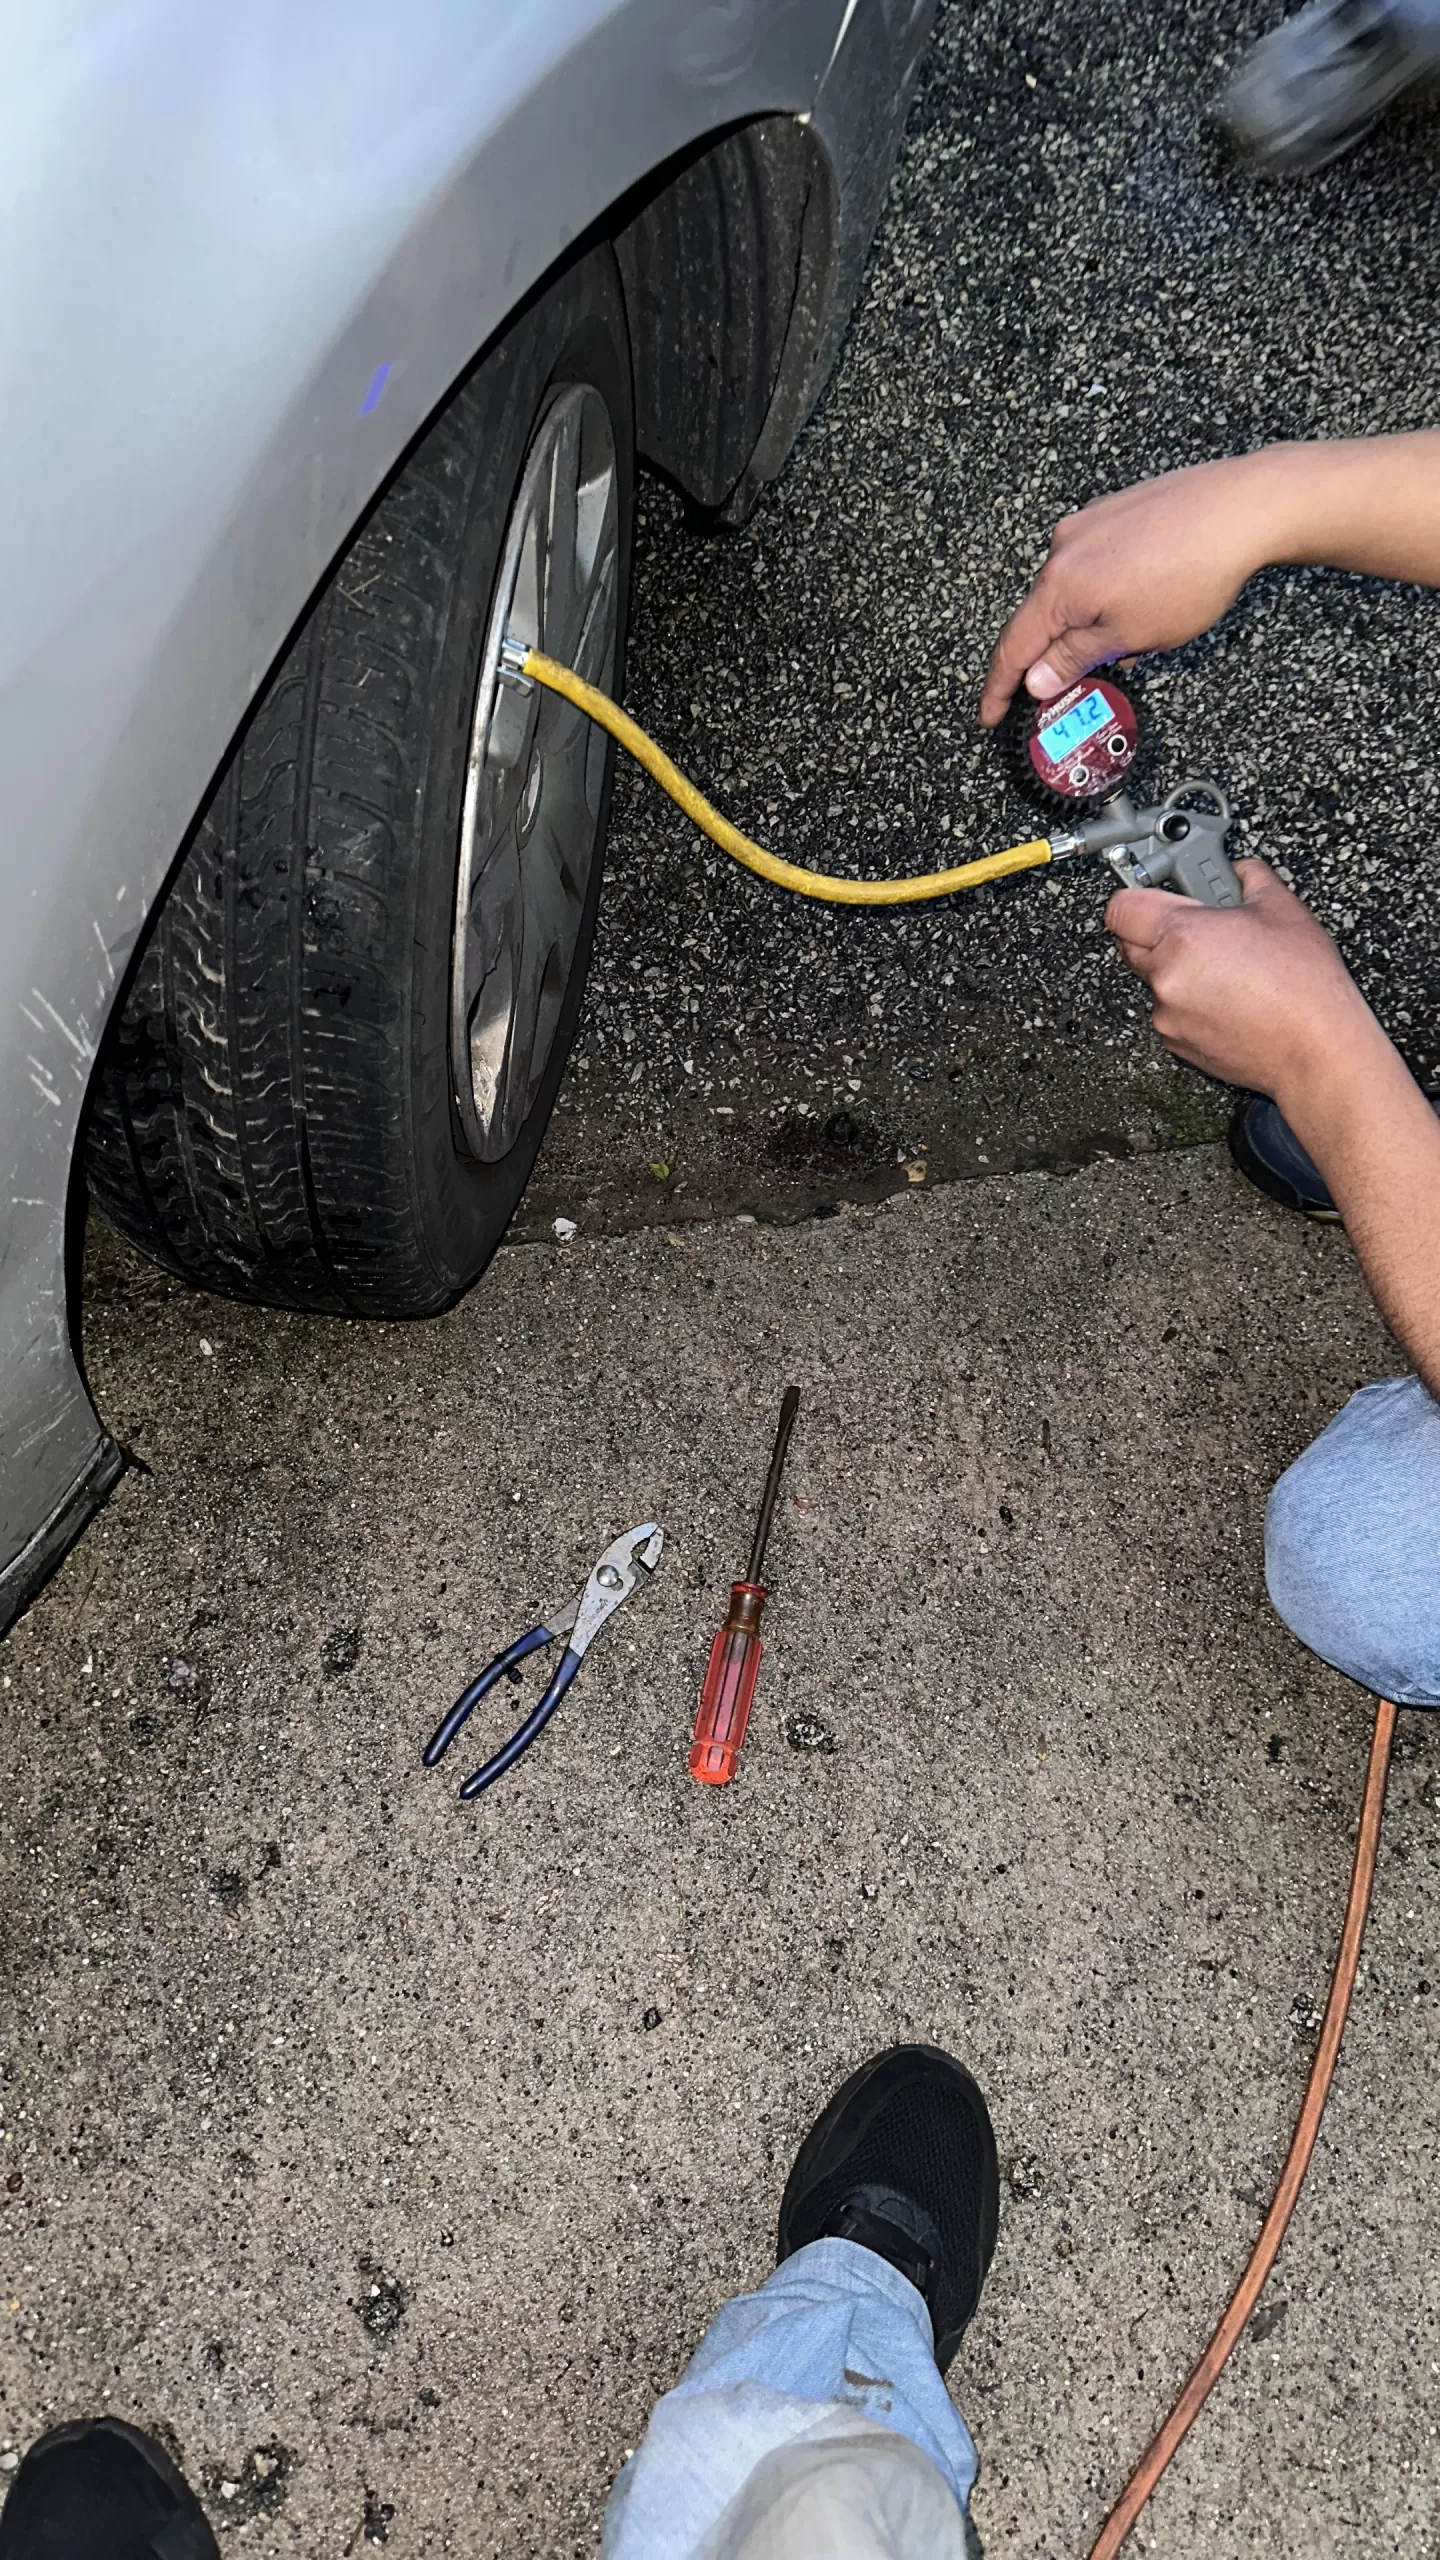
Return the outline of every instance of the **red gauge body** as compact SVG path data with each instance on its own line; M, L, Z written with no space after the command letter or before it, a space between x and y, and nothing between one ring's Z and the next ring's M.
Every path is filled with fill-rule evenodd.
M1056 699L1043 704L1021 699L1017 744L1023 784L1034 794L1070 809L1087 803L1097 806L1113 798L1127 781L1139 744L1138 718L1133 704L1109 672L1096 672L1079 680Z

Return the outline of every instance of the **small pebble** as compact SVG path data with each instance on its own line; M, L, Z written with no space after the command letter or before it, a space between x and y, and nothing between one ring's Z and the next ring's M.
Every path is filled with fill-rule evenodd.
M816 1716L807 1712L796 1712L785 1718L783 1727L785 1738L791 1749L800 1753L834 1754L838 1747L834 1733Z

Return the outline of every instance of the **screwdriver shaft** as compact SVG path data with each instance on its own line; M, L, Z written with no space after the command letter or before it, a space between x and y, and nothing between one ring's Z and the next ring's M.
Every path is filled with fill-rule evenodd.
M758 1583L775 1511L783 1469L798 1410L799 1388L791 1384L784 1393L776 1435L745 1579L750 1584Z

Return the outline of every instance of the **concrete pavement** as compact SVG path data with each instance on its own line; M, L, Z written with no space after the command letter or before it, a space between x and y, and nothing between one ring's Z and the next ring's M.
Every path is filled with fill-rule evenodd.
M1075 2555L1200 2345L1252 2239L1300 2094L1342 1904L1368 1726L1366 1699L1302 1654L1267 1613L1257 1559L1266 1486L1359 1380L1396 1364L1340 1239L1271 1213L1212 1149L920 1193L781 1230L740 1222L504 1251L471 1301L434 1327L372 1329L262 1315L190 1295L101 1238L90 1288L90 1359L102 1408L139 1463L3 1653L0 1790L7 1928L0 2444L101 2405L167 2431L233 2547L270 2554L589 2554L609 2478L721 2298L764 2276L787 2159L827 2088L871 2048L905 2035L952 2044L989 2088L1007 2175L1001 2249L955 2383L987 2462L978 2511L991 2551ZM1321 2156L1264 2311L1155 2508L1153 2548L1206 2555L1434 2550L1440 1732L1404 1718L1363 1983ZM487 1801L464 1811L418 1749L463 1678L627 1522L655 1511L671 1535L659 1578L605 1637L548 1736ZM791 1375L805 1398L777 1543L762 1692L740 1783L718 1798L688 1780L683 1757L706 1643L743 1552L774 1405Z

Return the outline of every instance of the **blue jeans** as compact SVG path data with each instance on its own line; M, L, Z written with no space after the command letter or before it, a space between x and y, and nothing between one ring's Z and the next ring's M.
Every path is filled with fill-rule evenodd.
M964 2514L978 2467L974 2447L934 2361L932 2323L921 2294L882 2258L850 2241L825 2237L789 2257L758 2292L724 2305L677 2386L657 2404L641 2446L619 2476L606 2511L603 2560L699 2560L701 2555L789 2549L773 2531L773 2508L808 2461L811 2491L820 2447L858 2473L868 2458L894 2455L904 2488L896 2506L925 2560L970 2550ZM779 2486L752 2542L737 2507L761 2465ZM833 2515L826 2509L827 2534L799 2538L828 2554L853 2545L833 2537ZM852 2544L868 2553L893 2547L882 2537ZM721 2522L727 2509L740 2518L733 2540Z
M1366 1688L1404 1707L1440 1707L1440 1407L1418 1379L1406 1376L1367 1386L1354 1394L1338 1416L1277 1483L1269 1499L1265 1528L1265 1570L1270 1597L1281 1618L1310 1649Z

